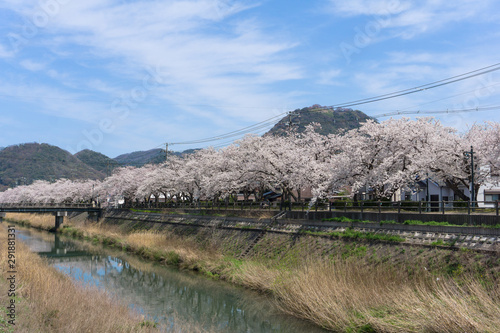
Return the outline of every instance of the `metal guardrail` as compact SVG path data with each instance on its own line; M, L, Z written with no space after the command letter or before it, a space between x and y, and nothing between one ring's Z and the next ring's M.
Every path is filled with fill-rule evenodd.
M62 208L60 209L66 208L64 209L71 208L99 208L98 206L86 203L73 203L69 204L59 203L0 203L0 208Z
M462 201L345 201L319 202L312 204L309 202L288 202L284 203L276 202L271 203L267 202L240 201L232 202L214 201L192 202L143 203L144 202L122 207L126 208L153 209L192 209L215 210L256 210L269 211L278 209L292 211L342 211L346 212L350 211L367 212L410 212L422 214L431 212L445 214L449 213L466 215L477 214L499 215L499 201L476 201L472 202Z
M5 213L55 213L82 212L86 212L98 218L101 216L103 211L101 207L90 204L80 204L82 203L74 204L48 203L0 203L0 213L4 214ZM57 228L57 222L56 225Z

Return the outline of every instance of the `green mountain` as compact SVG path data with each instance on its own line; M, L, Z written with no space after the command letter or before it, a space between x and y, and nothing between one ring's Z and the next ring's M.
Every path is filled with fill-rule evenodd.
M92 168L106 175L110 175L113 169L120 165L114 160L101 153L86 149L79 152L74 155L76 157L81 161Z
M165 150L157 148L159 149L153 149L145 151L138 151L126 154L119 155L113 159L116 162L121 165L127 165L139 167L149 163L156 164L161 163L165 161Z
M115 163L121 166L129 165L139 167L148 164L157 164L164 163L166 159L165 150L161 149L153 149L146 151L138 151L130 153L117 156L113 159ZM187 154L191 154L201 149L189 149L181 152L171 151L169 149L168 156L174 156L181 157Z
M8 146L0 151L0 190L13 186L32 183L35 180L45 180L52 181L59 178L78 179L102 179L105 174L92 168L68 152L58 147L47 144L30 143Z
M57 147L46 144L29 143L0 148L0 191L12 186L31 183L35 180L41 179L51 181L59 178L80 179L100 179L111 174L113 169L119 166L129 165L139 167L150 163L157 164L165 161L165 151L161 149L155 149L144 151L138 151L118 156L112 159L100 153L89 150L84 150L74 155ZM309 123L320 123L322 127L319 133L324 134L337 133L342 130L348 130L360 127L363 122L371 118L361 111L344 108L335 108L313 105L313 106L295 110L278 122L266 135L286 135L290 123L294 131L302 132ZM194 152L198 149L192 149L182 152L168 152L172 156L180 156Z
M304 131L307 125L313 123L317 123L321 124L321 129L317 131L321 134L326 135L334 133L337 133L342 130L349 130L360 127L362 123L371 118L364 113L358 110L354 110L347 108L337 108L325 107L318 105L313 105L313 106L295 110L283 118L269 131L264 135L274 135L281 136L286 135L291 123L292 129L300 133Z

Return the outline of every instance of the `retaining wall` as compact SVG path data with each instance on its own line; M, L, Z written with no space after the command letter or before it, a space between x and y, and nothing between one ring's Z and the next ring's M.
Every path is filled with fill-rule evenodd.
M406 239L406 243L419 244L429 244L441 240L452 243L457 247L465 247L493 251L500 251L500 228L493 228L450 226L434 226L351 222L347 223L338 222L285 219L276 220L273 224L272 219L260 219L240 217L224 217L146 213L132 212L125 210L110 210L105 215L105 222L115 224L120 224L125 221L133 222L131 227L135 229L158 229L171 228L176 226L181 230L192 230L192 228L198 228L214 230L235 230L239 232L254 233L249 238L254 238L256 234L264 231L274 233L281 233L298 235L307 230L324 232L343 231L347 228L368 232L398 235Z
M495 225L500 224L500 216L492 215L459 214L417 213L403 212L399 213L395 212L373 212L347 211L334 210L330 211L312 211L308 212L298 211L291 211L287 212L287 217L294 219L317 220L334 217L340 217L344 216L353 219L366 220L379 222L386 220L390 220L402 223L407 220L420 220L424 222L436 221L437 222L447 222L456 225Z

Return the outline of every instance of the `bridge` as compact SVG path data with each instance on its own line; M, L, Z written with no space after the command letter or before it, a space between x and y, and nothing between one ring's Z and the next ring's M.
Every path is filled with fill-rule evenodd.
M89 203L81 204L69 204L47 203L0 203L0 223L7 213L52 213L55 217L55 229L57 230L63 222L64 216L68 216L68 212L77 212L82 213L87 212L92 217L96 219L100 218L103 210L98 206Z

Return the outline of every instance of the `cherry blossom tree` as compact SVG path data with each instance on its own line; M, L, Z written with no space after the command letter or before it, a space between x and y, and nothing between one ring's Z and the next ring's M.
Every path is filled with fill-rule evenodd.
M115 169L113 175L112 175L104 180L102 189L106 191L108 196L115 198L123 197L126 206L130 204L133 200L138 200L137 190L144 180L145 173L145 169L128 166Z
M476 124L469 129L465 136L465 140L474 148L476 161L478 161L478 170L476 170L480 180L482 178L491 183L498 183L500 179L500 123L488 121L481 125Z
M127 204L133 201L148 202L153 195L157 201L161 193L168 199L184 200L195 202L201 199L227 199L243 192L246 200L252 192L259 198L265 190L282 191L284 198L293 197L297 200L302 188L311 187L314 198L329 198L340 189L350 187L354 193L365 187L370 188L378 199L390 197L397 191L429 177L444 183L464 200L469 200L464 190L471 185L471 162L465 154L473 145L475 152L475 187L498 180L500 171L500 123L490 122L473 126L463 135L431 118L414 119L390 119L382 122L368 121L359 128L343 133L324 136L317 133L318 124L312 124L302 133L288 132L288 136L248 136L223 149L206 148L182 157L171 156L168 162L158 165L147 165L140 168L128 167L120 168L102 182L93 180L79 181L60 179L52 183L41 181L0 192L0 202L43 202L66 203L89 202L111 197L124 198Z

